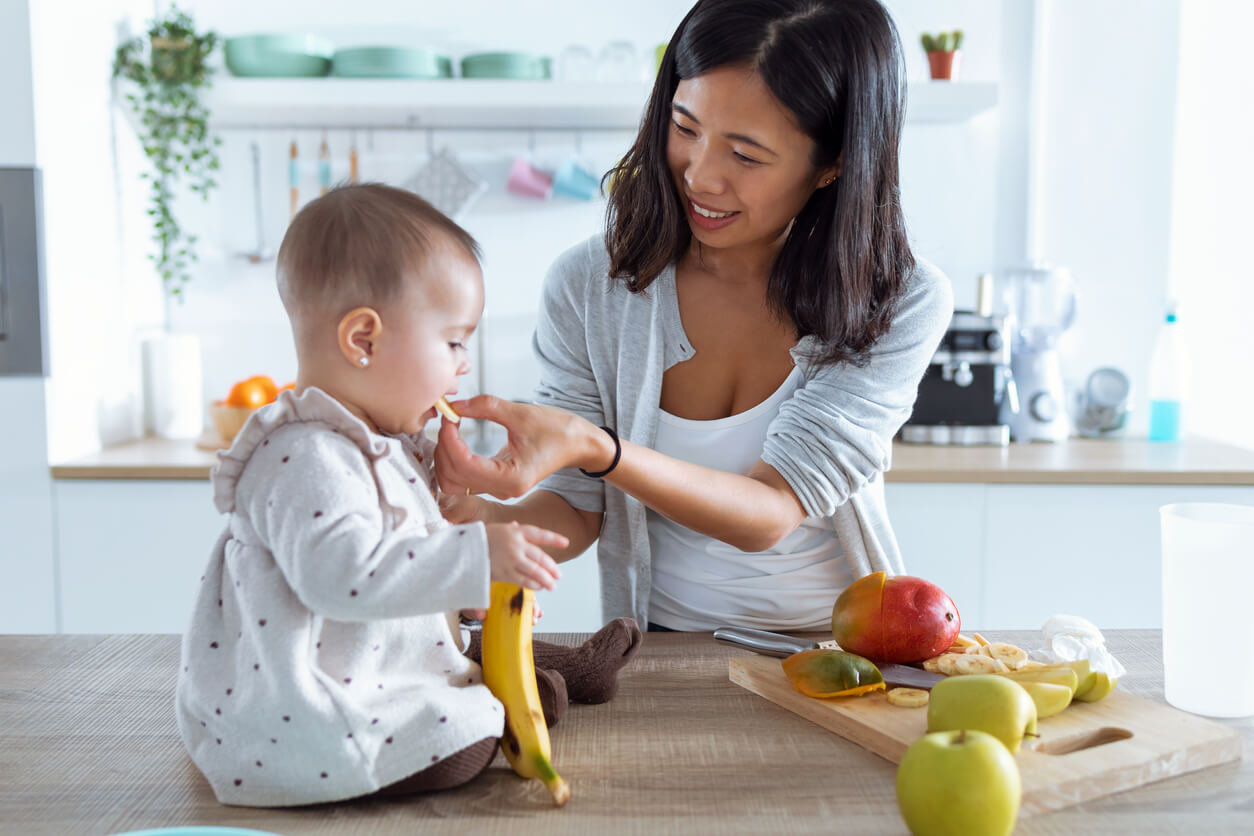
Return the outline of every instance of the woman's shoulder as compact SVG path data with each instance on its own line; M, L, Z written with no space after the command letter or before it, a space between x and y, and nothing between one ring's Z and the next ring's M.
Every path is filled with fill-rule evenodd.
M542 294L545 305L567 307L589 312L596 310L608 315L614 315L632 302L634 295L628 290L626 282L610 279L610 259L603 235L597 234L577 243L557 256L546 274Z
M549 268L547 282L568 286L585 287L592 284L603 284L608 282L609 258L602 235L594 235L571 246L556 257Z
M891 331L905 330L914 333L923 332L929 339L933 334L938 341L951 320L953 311L953 292L950 280L942 270L930 261L916 257L914 270L907 276Z

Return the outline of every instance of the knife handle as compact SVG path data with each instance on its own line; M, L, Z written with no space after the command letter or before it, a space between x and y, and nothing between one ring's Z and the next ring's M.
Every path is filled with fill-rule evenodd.
M785 658L801 651L816 649L820 646L817 642L755 629L736 627L720 627L713 632L713 636L718 642L744 647L763 655Z

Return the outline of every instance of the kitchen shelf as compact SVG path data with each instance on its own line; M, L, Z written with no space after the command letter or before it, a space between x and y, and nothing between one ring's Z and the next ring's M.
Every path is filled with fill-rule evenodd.
M635 130L652 87L643 83L596 83L460 79L447 80L281 79L243 79L224 76L218 78L205 98L215 130L353 128L396 129L569 129ZM909 84L907 123L961 123L997 105L996 83L927 82Z

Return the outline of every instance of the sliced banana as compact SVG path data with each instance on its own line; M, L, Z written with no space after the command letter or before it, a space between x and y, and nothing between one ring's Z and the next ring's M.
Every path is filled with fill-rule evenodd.
M891 704L903 707L919 707L927 705L929 700L929 691L911 688L899 687L887 691L887 699Z
M946 653L936 658L937 664L940 672L946 675L953 675L958 673L956 666L956 659L964 658L964 654L950 653Z
M939 657L923 660L922 665L925 670L932 673L940 673L939 661Z
M974 640L980 645L988 645L991 643L984 637L978 633L973 633Z
M998 660L979 654L964 654L956 658L953 664L957 674L984 674L997 672L999 664ZM1006 667L1001 664L1002 669Z
M996 642L989 645L988 649L992 658L1000 660L1011 670L1017 670L1029 661L1026 650L1005 642Z
M978 642L971 638L960 633L955 638L951 647L962 648L978 644ZM961 652L960 650L956 652Z
M991 655L986 652L986 646L978 645L972 645L965 648L963 652L964 654L975 655Z

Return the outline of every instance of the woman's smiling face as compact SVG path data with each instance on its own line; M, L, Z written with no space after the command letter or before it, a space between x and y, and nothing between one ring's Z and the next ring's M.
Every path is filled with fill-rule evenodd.
M744 67L726 66L680 81L672 101L672 118L667 145L668 164L693 235L702 244L713 248L768 247L778 241L816 189L835 173L835 168L818 170L813 165L814 141L799 129L793 115L776 99L756 72Z

